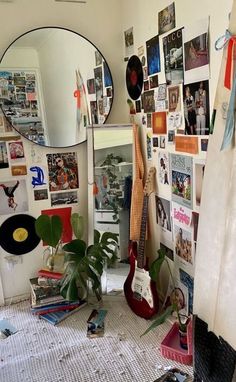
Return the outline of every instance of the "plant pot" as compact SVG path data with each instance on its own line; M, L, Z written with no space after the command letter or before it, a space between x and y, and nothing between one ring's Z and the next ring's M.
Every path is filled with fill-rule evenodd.
M47 247L49 248L46 248L43 255L43 259L44 267L50 271L64 273L64 257L65 253L61 247L60 247L55 255L54 250L52 247Z

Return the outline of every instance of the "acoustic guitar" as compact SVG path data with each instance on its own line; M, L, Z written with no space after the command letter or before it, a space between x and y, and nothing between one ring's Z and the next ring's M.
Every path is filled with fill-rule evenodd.
M130 270L124 285L124 293L128 304L135 314L141 317L148 319L158 312L159 304L159 300L157 292L155 282L151 280L146 264L145 257L145 244L146 230L148 211L148 206L149 196L154 190L154 176L156 172L155 167L151 167L148 174L144 189L144 195L139 243L137 248L137 243L132 241L130 248L130 254L129 258L130 264Z

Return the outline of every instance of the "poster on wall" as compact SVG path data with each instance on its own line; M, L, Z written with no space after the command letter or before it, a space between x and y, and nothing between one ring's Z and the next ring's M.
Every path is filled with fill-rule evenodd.
M9 166L7 151L7 149L6 142L0 142L0 169L8 168Z
M183 228L182 224L177 224L173 223L174 248L175 258L175 262L177 266L181 266L185 271L192 274L193 273L194 265L194 250L192 238L192 232L191 228L187 227Z
M75 189L79 187L78 169L77 158L77 154L74 152L67 153L55 153L46 155L47 159L48 166L49 182L49 191L58 191L62 190Z
M170 164L171 172L170 170L171 180L171 188L172 200L182 205L192 209L193 201L193 192L192 188L193 178L193 161L192 157L188 156L174 154L170 154Z
M147 41L146 44L147 60L148 76L158 73L161 71L160 60L159 38L159 37L157 34L156 36Z
M11 181L1 181L0 186L0 214L3 215L9 214L20 213L28 211L28 199L26 185L26 180L13 180Z
M208 32L209 24L209 19L205 18L195 23L190 26L186 26L183 31L184 58L184 83L187 84L192 82L196 82L201 80L205 80L209 79L209 36Z
M160 35L169 31L174 28L175 28L175 4L174 2L168 6L158 13L158 25L159 35Z
M167 151L159 151L158 154L158 162L157 166L158 170L158 183L169 186L170 182L169 181L169 155Z
M185 118L185 135L209 135L210 123L209 96L209 82L207 79L206 81L202 81L188 84L183 87L184 112Z
M166 82L168 85L172 84L176 84L183 83L184 74L183 71L183 51L182 32L182 28L171 33L163 38L163 50L164 54L165 70Z

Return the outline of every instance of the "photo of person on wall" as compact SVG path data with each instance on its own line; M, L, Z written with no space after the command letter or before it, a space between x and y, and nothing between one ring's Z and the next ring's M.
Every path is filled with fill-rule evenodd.
M66 190L70 189L74 189L79 187L78 178L78 170L76 153L64 153L62 154L48 154L47 156L49 175L49 183L50 191Z

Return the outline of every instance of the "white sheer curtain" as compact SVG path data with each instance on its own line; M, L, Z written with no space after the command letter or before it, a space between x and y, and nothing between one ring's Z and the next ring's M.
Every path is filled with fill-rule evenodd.
M195 272L194 299L194 313L209 324L209 330L212 330L216 335L220 335L236 350L236 151L235 147L220 151L225 128L225 120L222 116L222 103L229 102L230 95L230 91L224 87L224 79L227 51L227 45L224 49L222 63L217 90L215 103L216 113L214 132L209 138L209 141L202 193L198 234L198 242L196 255ZM236 35L236 0L234 0L230 20L229 30L231 34ZM233 63L235 68L236 62Z

